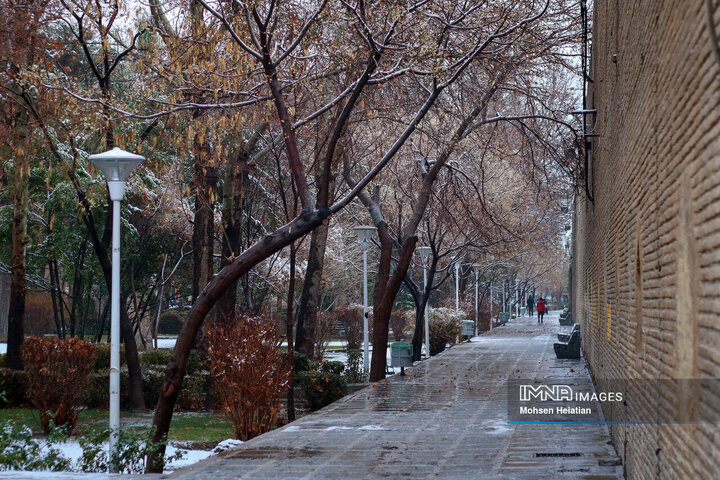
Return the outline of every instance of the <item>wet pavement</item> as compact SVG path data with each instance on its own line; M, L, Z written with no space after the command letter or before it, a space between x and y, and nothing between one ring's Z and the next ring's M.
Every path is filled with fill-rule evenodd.
M564 381L587 389L593 388L583 360L559 360L555 358L553 343L560 328L556 311L539 326L534 318L520 318L464 344L454 346L441 354L406 370L407 377L396 375L360 391L289 425L256 438L238 447L163 477L170 479L403 479L535 479L556 478L579 479L622 479L622 467L612 446L605 426L601 424L508 424L508 380L520 378Z

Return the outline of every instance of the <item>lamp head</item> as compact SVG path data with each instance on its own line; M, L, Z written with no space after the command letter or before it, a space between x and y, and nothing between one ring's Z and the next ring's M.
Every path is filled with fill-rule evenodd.
M426 263L428 257L432 251L431 247L429 246L421 246L416 248L417 251L420 256L423 263Z
M358 237L358 239L363 250L367 250L370 244L373 234L377 231L376 227L372 226L360 226L356 227L353 227Z
M115 146L113 149L99 154L90 155L90 161L102 171L108 182L126 181L132 171L141 163L146 159L143 156L137 155L123 150Z

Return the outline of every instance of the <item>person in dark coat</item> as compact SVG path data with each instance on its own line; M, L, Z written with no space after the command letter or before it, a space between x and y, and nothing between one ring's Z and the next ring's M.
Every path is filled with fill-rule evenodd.
M532 294L528 296L527 301L527 311L528 311L531 318L534 316L535 304L534 299Z

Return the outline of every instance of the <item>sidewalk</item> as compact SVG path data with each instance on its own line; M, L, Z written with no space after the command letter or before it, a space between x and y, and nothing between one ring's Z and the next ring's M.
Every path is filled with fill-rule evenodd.
M615 463L617 458L604 425L507 425L507 378L547 378L571 380L573 384L591 386L583 360L556 360L552 345L559 327L557 311L538 326L535 319L521 318L465 344L455 346L442 354L407 370L407 377L395 376L351 395L314 414L302 418L285 427L256 438L239 447L163 477L174 479L310 479L468 479L481 478L518 479L564 478L573 479L622 479L622 466L604 466ZM552 456L572 452L570 457Z

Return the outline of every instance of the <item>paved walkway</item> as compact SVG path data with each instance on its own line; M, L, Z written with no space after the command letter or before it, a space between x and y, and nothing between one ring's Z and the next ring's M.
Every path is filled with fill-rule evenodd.
M465 344L459 345L410 369L405 377L395 376L351 395L316 413L302 418L285 427L256 438L238 447L162 478L185 479L395 479L544 479L548 478L587 479L622 479L622 466L611 466L618 462L604 425L591 424L573 425L508 425L507 420L508 378L561 380L590 390L590 380L582 360L556 360L552 345L559 327L555 312L539 327L535 319L521 318ZM571 457L557 457L557 453L572 453Z

